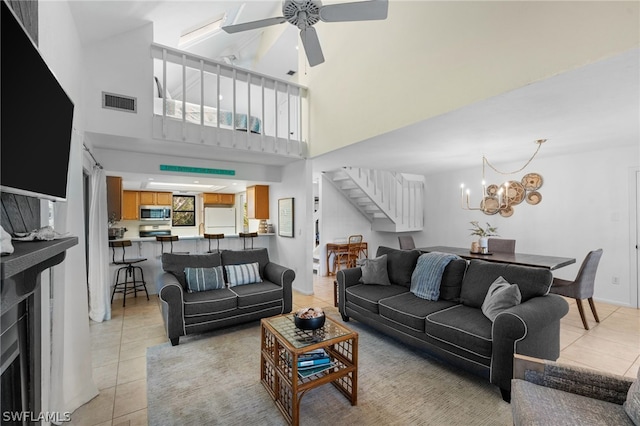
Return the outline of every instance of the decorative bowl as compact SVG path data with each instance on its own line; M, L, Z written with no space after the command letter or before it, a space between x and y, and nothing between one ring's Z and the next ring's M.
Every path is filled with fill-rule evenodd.
M311 318L301 318L296 314L294 314L294 323L297 328L304 330L315 330L321 328L325 323L325 319L326 319L325 315L320 316Z

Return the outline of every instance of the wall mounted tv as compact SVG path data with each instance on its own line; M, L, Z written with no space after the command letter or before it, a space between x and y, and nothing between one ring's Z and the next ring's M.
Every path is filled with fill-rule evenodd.
M67 201L67 180L73 121L74 104L65 92L9 6L1 0L0 50L1 71L0 76L0 191L59 201Z

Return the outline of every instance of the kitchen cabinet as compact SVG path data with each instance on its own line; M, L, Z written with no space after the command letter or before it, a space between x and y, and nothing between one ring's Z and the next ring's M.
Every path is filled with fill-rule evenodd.
M143 191L139 191L139 204L144 206L145 205L149 205L172 206L172 192L161 192Z
M122 219L122 178L118 176L106 176L107 192L107 201L108 219L118 221Z
M140 196L140 192L136 191L132 191L124 190L122 193L122 220L139 220Z
M269 185L254 185L256 186L247 187L246 193L247 211L247 217L250 219L269 219Z
M235 204L235 194L223 193L203 193L203 201L204 205L231 205Z

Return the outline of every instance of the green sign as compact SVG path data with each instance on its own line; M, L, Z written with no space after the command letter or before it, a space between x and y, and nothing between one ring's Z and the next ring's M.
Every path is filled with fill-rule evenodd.
M187 173L212 174L216 175L220 175L235 176L235 170L216 169L208 168L194 167L186 166L168 165L160 164L160 171L167 171Z

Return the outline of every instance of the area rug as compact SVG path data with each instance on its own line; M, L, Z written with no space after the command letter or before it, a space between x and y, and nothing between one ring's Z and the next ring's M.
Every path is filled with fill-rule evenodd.
M338 390L329 384L310 391L301 399L300 414L300 425L512 425L511 407L501 399L499 389L483 379L434 360L422 352L409 348L352 319L347 325L359 333L358 403L353 407ZM209 333L181 338L179 346L172 347L169 343L147 348L147 375L148 425L285 425L285 420L260 381L260 325L255 322Z

